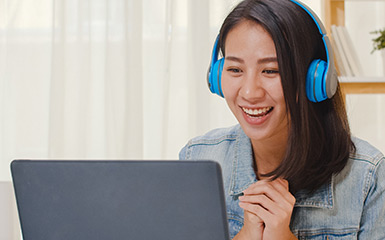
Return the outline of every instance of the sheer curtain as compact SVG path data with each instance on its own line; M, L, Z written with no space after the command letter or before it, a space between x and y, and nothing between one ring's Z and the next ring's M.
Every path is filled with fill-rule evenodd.
M210 58L212 43L217 33L219 24L236 1L216 0L95 0L89 1L67 0L41 0L37 1L17 0L0 0L0 160L0 180L10 180L9 163L14 158L97 159L162 159L177 159L179 149L193 136L204 132L211 128L229 125L235 122L221 98L211 97L206 85L206 73Z
M142 71L141 35L142 7L141 1L42 1L4 1L0 14L5 19L1 23L1 110L1 140L0 144L1 162L1 178L8 178L8 165L11 159L18 158L116 158L141 157L143 153L143 142ZM135 78L138 81L128 81Z

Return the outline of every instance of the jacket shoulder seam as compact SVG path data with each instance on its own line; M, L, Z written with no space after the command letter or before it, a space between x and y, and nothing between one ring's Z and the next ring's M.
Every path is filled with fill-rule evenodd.
M236 135L227 135L219 138L207 139L199 139L191 140L188 145L190 147L200 145L216 145L226 141L234 141L238 138L237 137Z

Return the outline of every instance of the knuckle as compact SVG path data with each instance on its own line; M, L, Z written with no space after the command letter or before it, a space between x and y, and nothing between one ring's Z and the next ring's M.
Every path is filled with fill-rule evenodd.
M296 203L296 199L292 194L290 200L291 200L291 204L294 205Z

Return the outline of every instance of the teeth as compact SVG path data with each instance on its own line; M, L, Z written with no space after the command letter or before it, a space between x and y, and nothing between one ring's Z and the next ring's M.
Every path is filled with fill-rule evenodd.
M266 114L270 109L271 111L272 107L266 107L258 109L249 109L242 107L243 111L248 114L251 115L256 116L260 116Z

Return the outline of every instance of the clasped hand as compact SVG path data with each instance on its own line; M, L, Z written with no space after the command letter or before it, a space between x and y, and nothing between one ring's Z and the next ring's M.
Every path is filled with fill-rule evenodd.
M289 227L292 213L295 202L295 198L289 191L288 182L282 178L278 178L273 181L265 180L261 180L253 184L244 191L244 195L238 198L240 201L239 206L244 209L244 225L238 235L233 239L247 239L258 240L256 239L271 240L296 239L295 237L291 232Z

